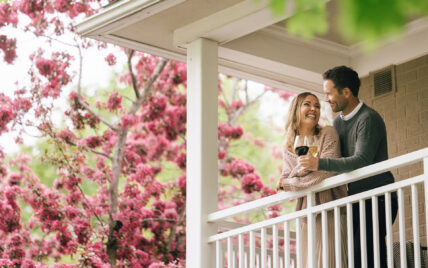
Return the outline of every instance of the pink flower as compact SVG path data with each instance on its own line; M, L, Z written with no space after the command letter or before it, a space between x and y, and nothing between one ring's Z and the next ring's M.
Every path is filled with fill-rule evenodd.
M177 212L176 210L172 208L167 208L169 209L165 209L164 213L164 217L170 220L176 221L178 218Z
M234 110L237 110L243 106L243 104L241 100L236 100L238 101L232 101L230 105Z
M57 0L53 2L53 4L54 8L61 13L63 13L69 10L70 8L70 2L67 0Z
M15 26L17 25L18 21L18 16L16 11L10 4L6 2L7 3L1 3L0 6L0 27L4 26L6 24L11 24Z
M90 148L95 148L101 146L102 142L102 138L98 136L90 136L85 139L85 144Z
M219 150L218 155L218 159L223 160L226 156L226 152L223 150Z
M121 125L120 125L122 129L126 129L126 128L131 126L136 123L137 120L136 120L135 116L129 114L125 114L121 116Z
M8 180L9 185L19 185L21 181L22 177L22 176L18 174L13 173L9 175L9 182Z
M6 104L7 103L0 102L0 132L3 131L8 131L7 124L14 119L14 115L12 107ZM1 98L0 100L1 102Z
M242 190L243 188L244 192L249 194L255 191L258 191L262 189L263 185L263 184L260 179L259 175L252 173L251 173L243 176L241 180Z
M65 141L66 142L75 142L73 141L77 138L76 137L73 132L72 132L68 129L64 129L62 130L58 133L58 137Z
M186 188L186 176L182 175L183 176L179 176L177 179L177 185L181 188L185 190Z
M82 244L86 244L87 243L89 239L91 234L92 234L92 230L90 225L88 222L81 220L76 220L73 225L73 227L74 231L77 236L77 239L78 243Z
M223 136L230 139L238 139L242 136L244 131L243 130L241 126L239 126L233 127L227 124L218 124L218 133L219 139L222 135Z
M240 159L235 159L231 162L230 168L230 172L232 176L242 176L248 173L253 173L254 171L254 167L251 165L246 163L244 160Z
M53 71L55 67L55 65L54 61L45 59L46 58L38 57L36 60L36 66L38 69L41 75L45 76L49 76Z
M18 110L22 110L24 112L28 112L32 106L32 104L30 100L26 98L16 98L14 101L13 105L14 109Z
M116 58L111 52L109 55L105 57L105 59L109 66L115 65L116 63Z
M121 107L122 99L122 97L117 91L113 91L109 96L108 100L106 104L106 107L111 111L118 109Z
M181 153L176 157L175 161L177 165L180 169L185 170L186 168L186 154L182 153Z
M9 38L5 35L0 35L0 49L3 50L4 56L4 60L11 65L16 57L16 39L14 38Z
M69 176L68 175L65 179L65 186L69 191L73 191L81 182L81 178L73 175Z
M44 2L41 0L22 0L18 2L17 3L18 7L21 12L27 15L32 19L34 20L42 14L43 14L43 6Z

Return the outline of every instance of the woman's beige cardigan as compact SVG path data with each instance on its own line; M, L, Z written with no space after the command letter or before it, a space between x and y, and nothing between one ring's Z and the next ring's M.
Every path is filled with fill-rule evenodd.
M320 182L326 178L336 175L336 173L334 173L323 171L299 171L299 167L297 167L297 155L284 148L283 156L284 166L278 184L277 189L287 191L299 191L312 186ZM319 158L338 158L341 156L340 151L340 144L338 135L334 128L330 126L323 127L315 144L319 146ZM341 186L316 193L316 204L322 204L342 197L347 196L347 188L345 184ZM306 208L306 196L298 199L296 210L300 210Z

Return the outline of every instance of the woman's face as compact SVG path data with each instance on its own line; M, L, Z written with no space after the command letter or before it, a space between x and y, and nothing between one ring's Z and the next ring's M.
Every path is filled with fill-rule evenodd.
M300 107L300 126L315 127L318 123L320 115L320 104L317 98L311 95L308 95L303 101Z

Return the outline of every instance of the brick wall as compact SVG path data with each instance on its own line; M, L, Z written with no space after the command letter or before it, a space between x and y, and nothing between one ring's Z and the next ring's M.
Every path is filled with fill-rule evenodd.
M372 74L361 79L362 83L359 95L360 99L380 113L384 120L387 128L389 157L390 158L428 147L428 54L421 57L396 66L396 82L397 88L396 92L374 97L374 92ZM418 175L423 174L423 169L422 162L408 166L393 171L394 176L397 181ZM411 206L411 188L404 190L405 196L406 240L413 240ZM418 189L419 195L420 226L421 244L426 245L427 241L425 227L425 209L423 188L419 185ZM393 227L394 237L394 241L398 241L398 215Z

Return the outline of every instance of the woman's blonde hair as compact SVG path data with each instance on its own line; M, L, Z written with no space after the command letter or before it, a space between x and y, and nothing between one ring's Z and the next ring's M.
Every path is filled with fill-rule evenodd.
M300 123L300 108L305 98L310 95L315 97L319 101L317 96L309 92L303 92L296 96L292 101L289 108L288 114L285 125L285 134L286 136L285 145L287 149L292 149L294 141L296 135L298 135L298 131ZM321 127L318 123L315 127L315 135L319 135L321 131Z

